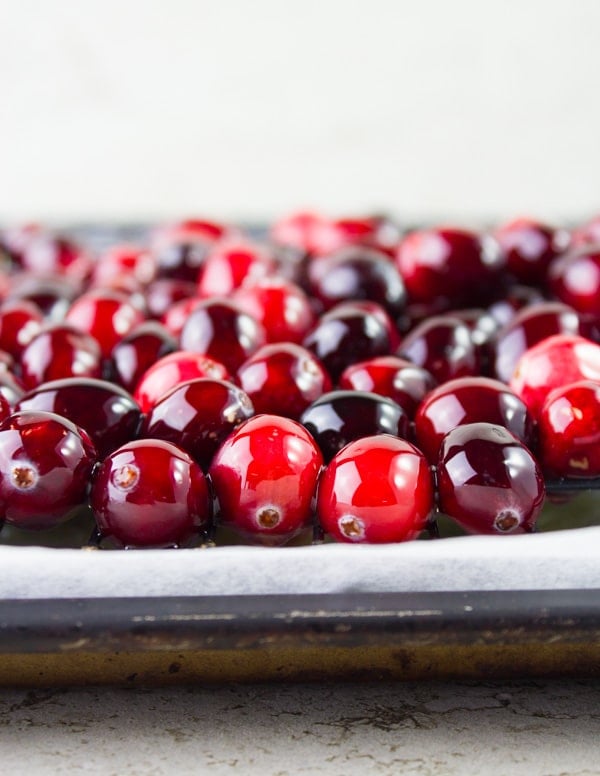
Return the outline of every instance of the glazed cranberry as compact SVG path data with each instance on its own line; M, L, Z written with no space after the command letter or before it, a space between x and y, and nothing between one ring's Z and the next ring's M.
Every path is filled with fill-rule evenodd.
M482 239L478 234L464 230L452 228L440 228L412 232L405 236L397 249L396 262L411 302L430 303L440 299L446 307L464 306L474 301L479 303L496 291L500 274L504 263L496 244L491 241Z
M499 332L493 346L494 356L494 374L499 380L508 383L511 379L519 359L527 349L546 338L557 334L578 335L582 333L580 319L576 311L567 305L559 302L545 302L522 309L517 313L511 322Z
M17 360L24 348L41 329L43 321L42 313L35 303L27 300L5 301L0 308L0 349L10 354Z
M497 323L500 328L510 323L521 309L543 302L545 299L541 291L532 287L518 284L513 284L506 289L500 299L496 299L493 303L488 306L487 311Z
M428 371L439 384L453 378L479 374L480 364L477 351L468 327L460 318L448 315L434 316L420 323L407 334L397 351L397 355L410 361Z
M436 464L441 443L446 434L454 428L468 423L485 422L503 426L527 446L531 448L534 443L532 420L523 401L502 382L482 377L465 377L451 380L432 390L422 402L415 416L415 430L417 444L432 464Z
M546 338L526 351L517 363L510 386L524 401L533 417L537 419L539 412L549 393L555 389L580 380L589 380L600 381L600 346L583 337L568 335L557 335Z
M260 347L251 357L242 364L237 373L237 380L252 402L257 413L269 413L297 419L308 406L324 393L332 389L331 380L325 369L312 352L295 343L277 343Z
M71 304L81 292L81 285L69 277L61 277L51 276L38 277L25 272L11 277L11 289L7 298L12 301L16 300L33 302L42 312L45 319L58 322L63 320Z
M398 542L415 539L425 527L434 505L432 476L424 455L407 441L383 435L363 438L349 444L335 456L328 465L319 482L317 509L319 523L325 532L339 541L351 542L380 543Z
M107 381L90 378L73 377L44 383L30 391L20 398L16 405L16 410L39 411L52 412L68 419L86 431L94 444L99 458L103 458L119 446L133 439L137 434L141 420L140 408L129 393L123 389Z
M573 308L579 313L592 315L596 320L600 320L600 247L596 246L588 250L582 249L578 251L569 253L556 259L551 264L548 275L549 286L555 296Z
M183 350L203 354L223 364L231 373L235 373L244 361L266 342L265 330L258 321L246 313L234 303L226 299L216 297L200 302L190 313L181 331L180 346Z
M210 503L208 486L201 468L185 451L165 441L153 439L133 441L117 449L103 462L94 478L90 501L101 537L110 539L120 547L172 547L186 545L207 527L210 519Z
M156 438L171 442L186 450L200 465L206 471L220 445L231 432L254 414L252 402L244 391L228 381L205 378L199 378L184 383L174 388L162 397L148 412L141 431L142 436Z
M301 425L289 419L267 414L262 414L248 420L229 436L217 452L209 469L220 510L218 521L251 541L264 544L283 544L312 525L313 517L312 505L316 490L317 480L322 464L322 456L312 437Z
M156 321L145 321L135 328L114 347L111 355L112 373L116 381L128 391L133 392L145 372L161 358L177 350L177 340L169 334L166 328Z
M33 388L42 383L66 377L102 377L102 356L99 344L93 336L68 323L46 325L30 342L22 352L20 360L21 378L25 388Z
M91 278L91 284L96 287L115 287L115 284L123 283L123 278L133 279L137 286L145 287L154 279L157 271L156 260L152 253L146 249L132 244L120 244L112 246L100 255L94 265Z
M365 437L381 434L389 434L399 437L408 437L409 423L407 415L400 406L389 398L366 392L337 390L323 395L302 413L299 420L307 429L320 447L325 461L328 461L349 442Z
M377 315L365 312L351 303L343 303L333 308L319 319L316 325L303 341L303 346L311 350L326 368L333 380L337 380L343 371L351 364L381 355L390 354L390 338L386 328Z
M52 413L25 411L13 414L0 423L0 505L7 523L26 529L44 529L49 528L71 517L74 509L81 506L86 500L91 473L96 459L95 450L86 433L68 420Z
M299 285L279 277L267 277L253 283L245 284L236 290L233 299L239 307L263 325L268 343L277 342L289 342L300 343L314 325L315 318L309 297Z
M437 384L432 375L426 370L405 359L395 356L381 356L349 366L341 375L338 384L339 388L344 389L370 392L390 398L400 405L408 417L412 419L418 406L423 399Z
M66 316L66 321L95 337L100 345L102 354L105 358L109 357L114 346L144 320L142 313L131 302L125 295L117 291L107 290L91 290L82 295L71 304Z
M595 381L582 380L557 388L550 392L540 410L538 421L540 444L540 462L545 473L554 477L600 477L600 383Z
M497 534L532 532L544 502L545 488L541 472L535 460L527 448L505 428L489 423L482 422L458 426L445 436L440 449L437 470L439 508L470 533Z
M230 375L224 366L212 359L200 354L178 350L161 358L142 375L134 391L134 398L141 408L142 412L147 413L158 401L162 396L175 387L187 381L198 378L209 378L221 380L230 380Z
M504 225L495 230L494 236L499 245L506 264L506 270L520 283L542 286L545 282L548 267L553 258L566 250L569 242L569 236L566 230L556 229L533 219L525 218L518 218Z
M200 270L198 286L198 294L205 298L215 296L227 296L246 282L253 282L274 272L275 268L274 254L264 246L247 241L243 242L236 242L223 242L216 245L207 255Z
M197 284L193 282L169 278L159 278L148 285L145 291L145 300L148 317L156 319L160 319L167 314L170 309L177 303L192 298L196 298L197 288ZM181 325L178 330L180 333Z
M308 267L312 295L318 299L326 311L342 301L359 300L369 300L379 303L395 320L403 311L406 304L406 291L400 274L388 256L380 252L362 247L351 247L331 255L313 260Z
M75 280L80 281L86 279L92 270L93 262L92 258L82 247L77 245L71 240L44 232L41 232L27 241L23 248L20 258L23 268L32 275L40 276L59 275L66 275Z

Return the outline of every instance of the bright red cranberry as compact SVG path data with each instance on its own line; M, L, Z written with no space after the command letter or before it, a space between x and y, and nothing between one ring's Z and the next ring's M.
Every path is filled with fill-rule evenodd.
M68 420L52 413L27 411L14 413L0 423L0 504L7 523L26 529L48 529L72 516L73 510L85 503L92 471L96 458L96 452L86 433Z
M47 325L30 341L21 354L20 365L22 382L26 388L34 388L42 383L66 377L102 377L102 356L99 344L93 336L68 323Z
M210 378L222 380L230 380L230 375L224 366L212 359L202 355L179 350L161 358L142 375L134 391L134 397L144 413L148 412L158 401L162 396L175 387L187 381L199 378Z
M236 290L233 299L239 307L263 325L268 343L289 342L300 343L314 325L315 318L309 297L299 285L279 277L269 277L244 285Z
M218 448L228 435L238 427L241 423L254 415L254 410L251 400L242 389L227 381L207 378L199 378L184 383L174 388L162 397L148 412L141 431L142 436L156 438L171 442L185 450L202 466L203 470L207 470Z
M362 438L349 444L340 451L328 465L319 482L317 507L318 519L324 531L339 541L361 543L389 543L415 539L425 527L434 505L432 476L424 455L407 441L386 435Z
M5 301L0 307L0 349L12 355L15 360L19 358L23 350L33 337L42 328L43 318L42 312L36 304L27 300Z
M247 241L243 242L236 242L223 242L215 245L206 257L199 274L198 293L201 297L227 296L246 282L253 282L275 272L275 261L273 253L264 246Z
M307 253L323 253L332 250L331 245L323 246L321 234L329 228L329 220L320 214L309 212L298 212L284 217L272 224L270 231L270 236L274 243L293 247ZM332 249L340 247L337 241Z
M41 311L46 320L59 322L63 320L71 304L81 292L81 285L69 277L49 276L39 277L26 273L20 273L11 277L11 289L7 299L33 302Z
M330 460L348 443L364 437L386 434L406 438L409 432L409 423L407 415L397 403L386 397L366 392L337 390L323 395L302 413L299 420L308 430L319 446L326 462Z
M411 301L428 304L436 300L442 300L446 307L464 306L474 302L479 303L496 292L500 273L503 268L503 261L495 243L481 238L478 234L464 230L452 228L439 228L412 232L405 236L397 249L396 262Z
M252 402L257 413L269 413L297 419L306 407L332 388L331 380L325 368L310 351L297 344L285 342L262 346L237 371L237 380Z
M408 417L412 419L419 404L437 384L432 375L426 370L405 359L395 356L381 356L352 365L346 368L340 377L338 384L340 389L372 392L391 399L401 406Z
M544 501L545 487L539 467L529 450L505 428L489 423L482 422L458 426L445 436L440 449L437 471L439 506L441 510L469 532L485 534L513 534L533 531Z
M114 346L144 320L142 313L131 302L125 295L117 291L105 290L93 290L87 292L74 301L68 311L66 317L67 322L94 336L100 345L102 354L105 358L109 357Z
M540 445L540 462L545 473L554 477L581 477L588 478L600 476L600 381L581 380L555 389L550 392L540 410L538 422Z
M567 230L557 229L530 218L519 218L501 226L494 231L494 236L499 245L509 273L520 283L540 286L544 285L548 267L553 258L566 250L569 243L569 236Z
M81 246L77 245L71 240L44 232L41 232L25 243L21 256L21 263L24 269L31 274L37 276L66 275L77 281L85 280L92 270L93 262L92 258Z
M567 335L557 335L546 338L526 351L517 363L510 385L513 391L523 399L533 417L537 419L540 410L550 391L573 382L588 379L600 382L600 346L583 337Z
M496 377L500 380L507 383L511 380L517 363L519 359L527 349L546 338L557 334L578 335L582 333L580 319L575 310L560 302L544 302L523 309L518 312L510 323L499 332L493 346L494 354L493 370Z
M170 335L166 328L156 321L150 320L142 323L134 329L113 348L111 356L112 372L115 380L129 392L133 392L145 372L161 358L177 350L177 340Z
M390 354L390 339L387 329L378 316L372 313L367 313L350 303L343 303L333 308L319 319L316 325L303 341L303 346L311 350L324 365L334 381L338 379L342 372L351 364L381 355Z
M415 430L417 444L432 464L436 464L441 443L447 433L456 427L469 423L486 422L505 427L528 447L532 447L534 443L533 430L533 422L523 401L502 382L482 377L465 377L451 380L432 390L422 402L415 416Z
M600 320L600 247L596 246L589 249L584 249L566 254L554 260L549 268L548 279L550 289L556 297L573 308L579 313L592 315L596 320Z
M16 410L39 411L52 412L68 419L86 431L94 444L99 458L103 458L119 446L133 439L137 434L141 421L141 413L140 408L128 392L112 383L99 379L74 377L44 383L30 391L20 398L16 405Z
M92 270L91 284L96 287L113 287L122 281L124 277L133 279L138 286L145 287L154 280L157 270L156 259L149 250L133 244L121 244L112 246L98 257Z
M407 334L397 351L397 355L406 359L428 371L439 384L457 377L476 375L480 370L479 357L468 326L459 318L448 315L431 317L419 324Z
M322 456L312 437L301 425L292 420L264 413L248 420L229 436L217 452L209 470L220 508L219 522L255 543L270 544L283 544L313 524L313 501L316 491L317 480L322 464Z
M546 300L539 289L529 286L514 284L508 287L504 292L501 298L497 299L488 306L487 311L497 323L500 328L509 324L520 310L528 306L538 304Z
M149 318L159 319L163 318L176 303L196 297L197 291L197 284L187 281L169 278L159 278L149 284L145 290L145 297L147 313ZM178 326L177 335L178 336L182 326Z
M234 303L226 299L217 297L200 302L190 313L181 331L180 346L183 350L203 354L223 364L231 373L235 373L244 361L266 342L265 330L258 321L246 313Z
M185 451L165 441L153 439L133 441L119 448L106 458L95 475L91 493L91 504L100 534L122 547L171 547L185 545L198 536L208 526L210 518L210 503L208 486L201 468Z

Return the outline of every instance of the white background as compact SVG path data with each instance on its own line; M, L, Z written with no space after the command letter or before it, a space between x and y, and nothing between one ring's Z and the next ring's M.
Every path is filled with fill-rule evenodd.
M385 208L402 217L445 217L465 221L527 213L550 219L582 218L600 210L600 5L597 0L452 0L302 0L240 0L5 0L0 9L0 219L160 218L175 215L202 214L232 218L267 218L301 206L318 206L335 213Z

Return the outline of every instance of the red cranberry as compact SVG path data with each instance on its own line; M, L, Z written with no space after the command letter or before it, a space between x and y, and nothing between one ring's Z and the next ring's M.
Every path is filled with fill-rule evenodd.
M26 529L44 529L49 528L71 517L74 509L81 506L86 500L91 473L96 459L94 447L85 433L68 420L51 412L17 412L0 423L0 503L7 523Z
M545 493L544 482L537 463L527 448L505 428L489 423L481 422L458 426L445 436L440 449L437 471L439 505L441 510L469 532L485 534L513 534L533 531L544 501Z
M25 272L11 277L11 289L7 298L12 301L16 300L33 302L41 311L45 319L58 322L63 320L72 302L81 291L81 285L69 277L38 277Z
M4 394L0 393L0 421L2 421L11 414L11 406L8 401Z
M269 277L239 287L233 297L239 307L263 325L268 343L288 341L289 342L300 343L314 325L314 315L309 298L299 285L279 277Z
M222 298L216 297L200 302L190 313L181 331L180 346L183 350L199 353L210 357L222 363L230 372L235 373L244 361L266 342L265 330L258 321L246 313L234 303Z
M150 318L159 319L163 318L176 303L196 297L197 291L197 284L189 281L180 280L169 278L160 278L149 284L145 291L145 297L147 313ZM181 326L177 328L177 336L180 334Z
M302 413L300 421L308 430L319 446L325 460L328 461L349 442L365 437L381 434L389 434L400 437L407 437L409 432L409 422L407 416L401 407L389 398L366 392L338 390L323 395Z
M491 295L497 288L500 271L503 267L503 261L495 243L483 239L477 234L456 228L440 228L411 232L402 240L397 250L396 261L411 302L430 303L436 300L442 300L446 307L462 306Z
M35 276L66 275L75 280L80 281L86 279L90 274L93 264L91 256L81 247L70 240L42 232L26 242L21 253L21 263L25 270Z
M436 464L441 443L446 434L457 426L478 422L487 422L505 427L528 447L533 447L533 422L523 401L502 382L483 377L465 377L449 381L432 390L423 401L415 415L415 428L417 444L432 464Z
M586 250L581 250L566 254L556 259L551 264L548 275L549 284L554 295L580 313L593 316L596 320L600 322L600 247L596 246Z
M324 230L328 229L329 221L320 214L308 212L301 212L287 215L271 225L270 236L274 243L293 247L307 253L315 253L328 252L332 247L322 245L321 235ZM340 247L336 242L334 249Z
M161 226L155 230L152 236L152 248L157 249L166 244L170 244L175 241L196 240L211 244L235 232L230 226L210 220L194 217Z
M122 282L123 277L131 278L140 286L146 286L153 281L157 271L156 260L152 253L146 249L132 244L121 244L112 246L98 257L92 272L91 282L94 287L114 287L115 283Z
M20 398L16 405L17 410L52 412L66 418L85 430L94 444L99 458L103 458L119 446L131 440L136 436L141 420L140 408L127 391L107 381L90 378L73 377L44 383L30 391Z
M207 482L199 465L185 451L163 440L137 440L120 447L104 460L94 479L91 494L91 503L100 534L120 546L131 547L173 547L187 544L207 527L210 519L210 502Z
M555 389L550 392L541 408L538 420L540 443L541 466L547 474L557 477L600 477L600 383L595 381L582 380Z
M143 315L128 299L125 295L117 291L105 290L93 290L82 295L74 301L66 315L66 320L80 329L94 336L100 345L102 354L105 358L109 357L114 346L144 320Z
M577 247L587 245L595 245L600 244L600 215L597 215L584 224L580 225L572 231L571 238L571 242L574 247Z
M219 446L232 431L254 414L252 402L244 391L228 381L205 378L200 378L183 383L165 394L149 411L141 432L142 436L156 438L171 442L186 450L203 468L207 470Z
M0 349L12 355L15 359L19 358L24 348L41 329L43 321L42 313L35 303L27 300L16 300L4 302L0 308Z
M220 225L212 224L208 222L193 222L189 221L182 224L178 224L161 230L155 237L153 241L153 250L157 263L159 276L178 279L197 283L200 270L208 253L217 240L221 239L225 233L225 228Z
M5 370L0 370L0 394L8 403L10 407L14 407L19 399L24 393L24 388L22 382L10 372Z
M215 455L210 472L220 509L220 523L231 528L253 542L267 544L283 544L312 525L313 516L312 505L322 461L321 453L309 433L299 424L292 420L264 413L248 420L229 436Z
M169 333L179 341L184 326L191 314L198 306L202 300L198 297L195 296L177 301L168 309L160 319L161 323Z
M494 232L494 236L498 243L505 260L507 270L521 283L540 286L544 284L548 267L553 258L568 248L569 236L565 230L557 230L547 225L535 220L527 218L518 218L500 227Z
M303 410L324 393L332 388L331 380L324 367L310 351L294 343L277 343L260 347L251 357L242 364L237 373L237 380L252 402L257 413L268 413L298 419Z
M415 539L424 528L433 509L433 484L430 469L423 454L407 441L386 435L366 437L350 443L333 458L320 479L317 505L318 519L325 532L339 541L377 543L398 542Z
M201 297L227 296L246 282L253 282L274 272L275 268L274 256L266 247L248 242L241 242L224 242L216 245L208 254L202 266L199 277L198 292Z
M391 399L401 406L408 417L412 419L419 404L424 398L437 384L432 375L426 370L405 359L395 356L381 356L352 365L346 368L340 377L338 385L342 389L372 392Z
M600 381L600 346L582 337L567 335L557 335L547 338L524 352L517 364L509 386L523 399L533 417L537 419L540 410L548 394L556 388L584 379Z
M222 380L230 380L230 375L223 365L203 355L184 351L176 351L161 358L142 375L136 387L133 396L145 414L158 402L158 400L165 394L173 388L189 380L200 378L210 378Z
M431 317L419 324L407 334L397 351L398 355L427 370L439 384L457 377L476 375L481 370L477 351L468 327L460 318L448 315Z
M497 323L500 328L509 324L520 310L529 306L536 305L546 300L540 290L529 286L514 284L507 289L501 298L496 300L488 306L487 311Z
M26 388L33 388L42 383L66 377L102 377L102 362L100 346L94 337L70 324L46 325L30 342L21 353L20 363L22 382Z
M135 328L114 347L111 356L113 374L116 381L128 391L133 392L145 372L161 358L177 350L177 342L161 324L156 321L145 321Z

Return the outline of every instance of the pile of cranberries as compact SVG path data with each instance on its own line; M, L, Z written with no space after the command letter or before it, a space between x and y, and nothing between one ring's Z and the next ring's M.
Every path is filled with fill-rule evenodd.
M221 541L221 536L267 545L282 545L297 537L355 542L397 542L437 534L437 517L442 514L468 532L503 535L534 531L550 482L600 479L600 219L569 230L523 218L483 232L447 227L403 231L384 217L333 219L307 212L285 217L260 234L219 223L193 219L145 231L140 243L114 243L99 250L82 240L34 225L0 230L0 520L8 525L31 530L51 529L86 509L94 518L97 543L110 547L183 547Z

